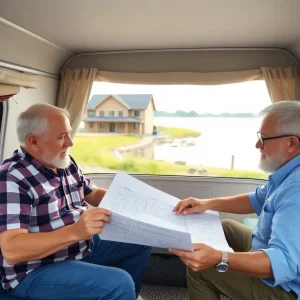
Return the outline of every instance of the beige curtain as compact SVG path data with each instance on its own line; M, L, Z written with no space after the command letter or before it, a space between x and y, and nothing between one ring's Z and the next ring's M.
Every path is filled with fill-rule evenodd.
M66 70L62 72L61 76L61 80L57 104L58 107L65 108L69 111L71 118L70 122L73 129L72 134L73 138L76 133L84 116L87 106L92 86L97 74L97 69L76 69L72 70Z
M76 69L66 70L62 72L57 104L58 107L65 108L69 111L71 118L71 125L73 129L72 137L75 135L85 114L90 95L91 89L94 81L134 84L167 84L198 84L205 85L224 84L263 79L261 69L232 72L201 73L191 72L179 72L157 73L136 73L99 71L94 68L92 69Z
M15 94L19 92L20 91L20 87L31 88L37 88L38 84L38 77L37 75L27 74L9 69L1 67L0 68L0 96L4 95Z
M264 79L266 83L271 100L273 103L275 102L287 100L300 100L300 68L296 67L263 67L261 68L263 75Z
M190 84L191 85L195 84L202 85L210 85L225 84L242 82L256 80L263 80L262 72L259 68L254 70L252 70L229 72L199 73L195 72L176 72L154 73L136 73L114 72L98 71L96 77L95 81L111 82L133 84L141 84L170 85Z

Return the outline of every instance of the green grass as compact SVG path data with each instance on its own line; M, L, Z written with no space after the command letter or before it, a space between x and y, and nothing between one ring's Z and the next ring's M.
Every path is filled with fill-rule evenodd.
M76 136L74 139L74 145L71 149L71 154L77 162L82 168L83 173L98 173L100 168L104 168L115 171L120 170L129 173L144 174L167 175L181 175L190 176L187 173L189 167L184 165L179 165L167 162L150 160L137 157L125 157L121 160L117 158L113 155L113 149L119 147L137 143L142 139L134 135L102 135L100 136ZM238 170L232 170L220 168L206 167L208 172L200 175L201 176L229 177L267 179L267 177L264 173L258 172Z
M98 149L109 149L117 147L124 146L136 143L140 141L141 139L140 137L130 134L132 135L102 135L96 136L98 135L92 136L76 136L74 139L74 145L71 149L78 148L82 148L82 147L87 145L90 147L95 147Z
M74 145L71 149L71 154L78 163L78 164L83 166L82 170L89 172L92 168L101 167L113 170L120 170L131 173L152 174L185 174L187 167L165 162L156 161L133 157L121 159L114 157L112 150L117 147L138 143L142 139L132 135L104 135L102 136L76 136L74 139Z
M261 172L252 171L242 170L231 170L223 168L219 168L209 167L207 169L209 176L224 177L246 178L265 179L267 179L267 175L265 173Z
M128 158L121 160L117 160L111 156L106 156L105 160L102 165L107 168L114 170L121 170L125 172L131 173L144 174L157 174L155 175L162 174L166 175L181 174L185 174L188 168L185 166L176 165L171 163L155 161L143 159L135 158Z
M201 135L202 134L198 131L186 129L181 128L167 127L159 126L158 129L159 132L162 133L168 134L170 138L176 138L193 137L197 137Z
M113 149L117 147L125 146L139 142L141 138L131 135L130 136L124 135L102 135L100 136L76 136L74 139L74 145L71 149L71 154L79 164L82 164L92 166L100 166L105 163L106 157L111 155Z

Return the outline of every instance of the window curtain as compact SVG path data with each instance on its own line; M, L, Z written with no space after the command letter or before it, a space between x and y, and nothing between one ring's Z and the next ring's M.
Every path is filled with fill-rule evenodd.
M37 75L27 74L9 69L7 68L0 67L0 96L4 96L9 95L16 94L20 91L20 87L31 88L37 88L38 82L38 77Z
M264 77L272 103L280 101L289 100L300 100L300 67L262 67L261 69Z
M70 114L70 121L72 128L72 137L74 137L78 129L86 111L87 106L89 99L93 83L95 80L97 72L97 69L74 69L72 70L66 70L62 72L61 77L60 87L58 97L57 106L68 110Z
M129 84L154 84L158 85L177 84L196 84L207 85L224 84L263 79L261 69L232 72L201 73L193 72L177 72L155 73L136 73L100 71L95 68L89 69L66 69L61 74L61 79L57 103L57 107L66 108L70 114L70 120L73 131L72 132L72 137L74 137L85 114L93 83L95 81Z
M199 73L195 72L175 72L153 73L136 73L118 72L114 72L98 71L96 77L95 81L109 82L113 82L127 84L141 84L164 85L211 85L226 84L242 82L256 80L262 80L263 78L262 73L260 69L253 69L255 70L250 70L230 72Z
M95 68L87 69L68 69L62 72L59 92L57 106L67 109L71 116L71 123L73 130L73 137L76 133L85 114L92 86L94 81L131 84L168 85L212 85L227 84L258 80L265 80L272 103L284 100L300 100L300 68L296 67L263 67L259 69L229 72L200 73L194 72L173 72L151 73L135 73L102 71Z

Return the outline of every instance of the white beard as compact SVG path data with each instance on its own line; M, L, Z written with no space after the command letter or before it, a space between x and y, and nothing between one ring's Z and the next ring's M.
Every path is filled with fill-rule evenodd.
M284 155L279 152L275 155L277 156L261 158L259 164L260 169L267 173L273 173L279 169L285 162L286 161L286 157L284 157Z
M44 161L51 167L57 168L60 169L64 169L69 167L71 162L70 157L68 154L66 157L62 159L57 157L53 158L44 158Z

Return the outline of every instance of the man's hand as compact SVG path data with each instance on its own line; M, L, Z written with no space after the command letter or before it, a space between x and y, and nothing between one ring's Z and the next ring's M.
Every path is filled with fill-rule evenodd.
M177 203L178 204L174 207L173 211L176 212L176 215L181 215L179 214L185 215L195 213L202 213L209 209L209 201L211 200L200 200L196 198L190 197L189 197Z
M110 218L111 212L105 209L101 208L94 208L84 212L81 216L78 222L77 222L72 225L73 227L73 232L79 241L80 240L89 240L93 235L101 233L103 228L105 224L110 222Z
M191 252L174 249L169 249L170 252L176 255L189 267L194 271L198 271L206 269L217 265L221 260L222 255L221 252L211 247L201 243L202 244L194 244L194 252Z

